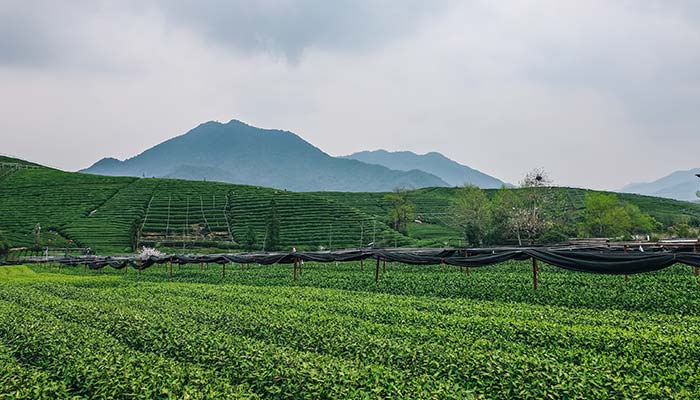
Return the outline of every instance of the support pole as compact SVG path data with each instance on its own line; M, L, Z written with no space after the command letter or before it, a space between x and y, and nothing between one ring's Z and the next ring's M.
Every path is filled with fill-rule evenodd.
M364 266L362 258L360 261L360 266L361 270L364 270Z
M169 261L169 276L171 279L173 275L172 262L172 256Z
M626 245L624 245L624 253L628 253L628 246ZM627 281L629 280L629 278L628 274L624 274L624 280Z
M295 258L293 265L293 279L295 283L297 280L297 261Z
M468 276L472 276L471 275L470 267L468 265L466 268L466 273ZM469 257L470 256L469 252L465 250L464 255L465 257Z
M386 273L386 259L384 259L383 262L383 271L381 272Z
M380 263L380 259L378 256L376 260L375 278L375 283L378 283L379 273Z
M537 259L533 258L532 259L533 282L533 290L537 291L538 289L538 264Z
M222 279L225 278L226 274L226 263L223 263L222 266Z
M695 277L697 278L699 275L699 268L698 266L694 266L693 271ZM697 245L694 245L693 248L693 252L696 253L697 253Z

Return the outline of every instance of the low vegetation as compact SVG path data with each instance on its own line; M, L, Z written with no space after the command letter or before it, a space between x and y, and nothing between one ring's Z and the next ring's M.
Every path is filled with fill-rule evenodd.
M470 276L454 267L389 265L375 285L372 271L357 264L307 264L295 285L292 281L290 265L228 268L223 279L220 266L176 266L172 280L164 269L156 266L138 274L133 270L86 271L79 267L58 269L39 266L3 267L0 274L0 397L66 398L76 396L100 397L243 398L658 398L697 398L700 394L700 290L688 267L678 267L630 278L574 273L542 265L538 292L531 291L529 264L513 262L499 266L472 269Z

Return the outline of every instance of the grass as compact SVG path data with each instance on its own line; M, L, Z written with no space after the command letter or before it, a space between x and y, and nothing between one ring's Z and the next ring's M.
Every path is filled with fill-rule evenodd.
M162 267L154 267L138 274L134 271L86 271L81 268L13 267L0 272L0 397L65 398L75 396L103 397L358 398L697 398L700 392L700 286L687 267L676 266L656 273L632 276L628 282L621 277L574 273L542 265L539 292L532 291L529 264L515 262L472 270L471 276L451 267L413 267L389 264L378 285L374 283L372 266L356 264L307 264L297 283L291 281L291 266L229 266L223 279L220 266L178 266L172 279Z

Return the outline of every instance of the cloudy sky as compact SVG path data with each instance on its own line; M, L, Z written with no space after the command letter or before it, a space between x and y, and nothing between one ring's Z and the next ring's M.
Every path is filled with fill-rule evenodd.
M632 181L653 180L674 170L700 167L700 1L692 0L516 0L510 1L420 0L258 0L242 1L130 0L118 1L0 0L0 152L71 170L84 168L106 155L124 159L208 120L226 121L235 118L260 127L291 130L333 156L366 149L438 151L458 161L508 181L517 182L532 167L545 167L557 184L614 190Z

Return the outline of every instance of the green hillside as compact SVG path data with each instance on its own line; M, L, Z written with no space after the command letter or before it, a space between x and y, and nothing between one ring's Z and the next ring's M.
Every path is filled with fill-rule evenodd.
M187 180L122 177L110 177L59 171L7 158L0 165L0 230L12 247L34 247L37 240L42 247L89 247L99 253L125 253L143 245L159 247L171 251L220 251L243 250L251 227L255 235L254 250L261 250L267 242L266 232L272 200L276 205L280 226L280 249L318 249L358 247L374 242L379 246L438 246L459 244L460 233L450 226L449 206L456 193L454 188L429 188L410 191L407 195L423 223L411 223L405 236L387 226L389 206L382 193L362 193L328 192L300 193L253 186ZM621 198L639 207L665 225L676 224L700 217L700 204L620 193ZM554 188L546 195L559 197L558 207L570 212L574 221L580 216L586 189ZM488 195L493 196L497 191L489 189Z

